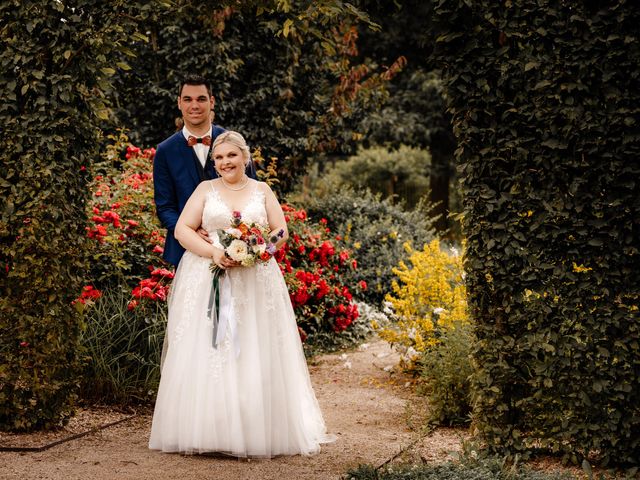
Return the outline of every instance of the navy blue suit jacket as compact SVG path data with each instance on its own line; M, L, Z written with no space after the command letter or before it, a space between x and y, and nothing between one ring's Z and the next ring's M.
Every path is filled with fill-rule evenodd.
M165 260L177 266L185 250L174 237L174 230L179 217L188 199L202 180L197 164L198 160L193 148L189 147L183 134L181 129L158 145L154 159L153 171L154 189L154 198L157 214L162 224L167 230L163 256ZM208 160L205 164L205 174L209 179L217 177L212 161ZM212 140L225 131L221 126L212 125ZM255 171L251 163L247 169L247 174L252 178L256 178Z

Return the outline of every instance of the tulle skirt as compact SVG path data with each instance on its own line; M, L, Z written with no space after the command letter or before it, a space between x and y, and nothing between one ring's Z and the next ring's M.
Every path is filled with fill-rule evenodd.
M202 453L219 452L241 457L272 457L277 455L314 454L320 450L320 444L335 440L335 436L327 435L323 418L311 384L287 288L279 267L273 259L267 263L248 268L241 267L229 269L224 280L227 284L220 302L232 310L231 323L215 348L213 344L213 323L207 314L212 281L209 260L187 252L181 261L173 283L169 303L166 350L163 354L161 379L153 417L149 448L166 452Z

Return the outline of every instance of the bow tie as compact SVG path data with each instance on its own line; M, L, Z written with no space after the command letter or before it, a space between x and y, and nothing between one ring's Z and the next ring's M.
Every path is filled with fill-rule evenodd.
M189 135L187 142L188 146L192 147L198 143L201 143L207 146L211 146L211 136L208 135L203 137L199 138L196 137L191 135L190 137Z

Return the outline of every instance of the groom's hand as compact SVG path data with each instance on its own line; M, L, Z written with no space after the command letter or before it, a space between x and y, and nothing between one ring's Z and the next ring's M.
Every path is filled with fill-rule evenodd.
M208 232L201 227L196 231L200 237L207 241L207 242L212 243L208 235Z

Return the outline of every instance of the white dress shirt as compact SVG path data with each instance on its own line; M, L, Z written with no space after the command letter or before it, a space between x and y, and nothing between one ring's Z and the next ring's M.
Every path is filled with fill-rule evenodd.
M197 143L191 148L193 148L204 169L206 160L206 156L210 147L201 143ZM201 136L195 135L188 130L185 125L182 130L184 137L188 140L189 136L195 136L196 138L200 138L206 136L212 136L212 128L210 127L207 133Z

